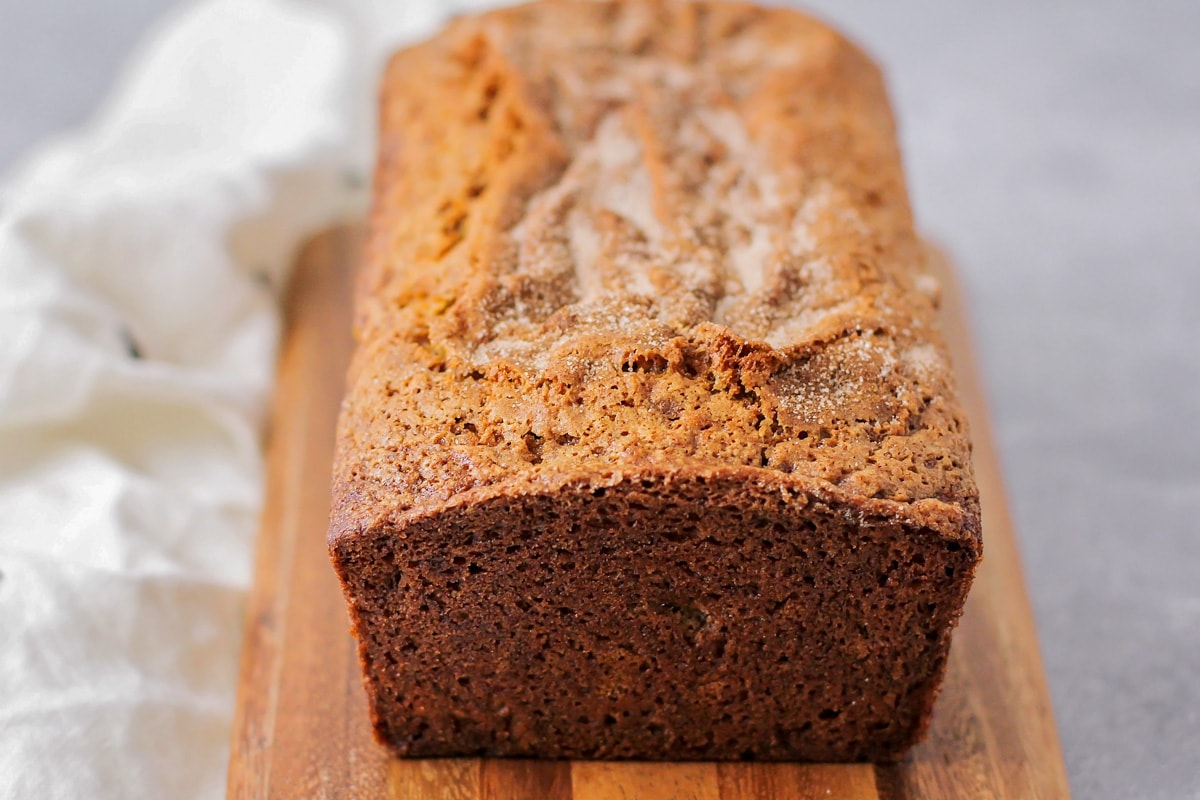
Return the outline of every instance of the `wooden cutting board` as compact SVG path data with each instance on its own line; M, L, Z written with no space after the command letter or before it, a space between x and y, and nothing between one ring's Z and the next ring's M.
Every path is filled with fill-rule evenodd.
M930 800L977 798L1066 798L1069 794L1020 564L960 299L947 269L944 322L973 428L976 468L983 501L985 556L952 646L946 683L927 739L899 766L850 765L556 762L484 759L404 760L390 758L372 741L365 698L341 592L329 562L325 546L334 428L350 351L350 286L361 239L354 229L338 229L318 237L301 254L288 298L288 321L269 433L268 492L257 551L257 565L248 610L228 781L229 798L284 798L510 800L793 800L815 798Z

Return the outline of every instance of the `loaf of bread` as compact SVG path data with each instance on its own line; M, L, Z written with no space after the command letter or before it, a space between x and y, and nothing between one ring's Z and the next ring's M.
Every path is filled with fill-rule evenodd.
M926 729L956 623L981 553L979 511L965 420L936 323L937 292L911 218L891 114L879 70L854 44L807 16L738 2L542 2L458 20L433 40L396 54L384 77L378 167L366 259L356 298L356 349L339 431L329 549L347 598L377 737L402 756L488 755L556 758L886 760L899 758Z

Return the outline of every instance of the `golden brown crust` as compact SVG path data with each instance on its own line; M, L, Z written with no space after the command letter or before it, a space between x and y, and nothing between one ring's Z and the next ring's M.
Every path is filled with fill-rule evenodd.
M920 245L913 231L888 105L878 71L858 49L830 29L794 12L731 4L652 3L582 4L551 2L458 21L439 38L394 57L384 83L381 153L367 265L357 298L359 350L340 434L339 484L395 515L444 502L461 491L530 473L547 475L662 459L760 466L863 496L908 502L930 498L976 513L966 426L939 338Z
M802 14L736 2L542 2L455 21L441 36L395 55L384 78L379 159L367 257L356 300L357 349L339 429L331 542L354 604L348 566L381 530L393 537L498 498L544 495L572 482L658 475L662 484L723 470L757 486L817 499L845 515L890 520L898 530L968 543L971 564L979 553L979 511L965 420L935 321L937 290L913 227L893 124L880 73L870 59L838 33ZM946 637L970 581L961 568L947 594Z

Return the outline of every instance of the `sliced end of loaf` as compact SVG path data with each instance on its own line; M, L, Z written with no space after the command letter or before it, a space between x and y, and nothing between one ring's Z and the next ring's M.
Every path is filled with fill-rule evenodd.
M823 493L806 493L768 470L695 467L671 471L655 469L504 487L422 515L387 520L331 538L331 553L347 592L377 736L398 754L412 756L478 755L553 758L731 759L843 761L899 759L926 729L956 621L980 555L977 520L888 503L866 504Z

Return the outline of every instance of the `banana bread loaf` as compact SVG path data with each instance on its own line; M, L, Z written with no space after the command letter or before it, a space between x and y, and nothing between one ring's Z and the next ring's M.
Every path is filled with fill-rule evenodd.
M435 39L395 55L385 75L373 214L356 303L356 347L339 431L329 549L347 598L377 737L401 756L477 754L558 758L888 760L900 757L927 727L956 623L982 549L967 427L936 325L937 289L914 231L890 112L879 70L856 46L806 15L730 2L549 2L458 19Z

